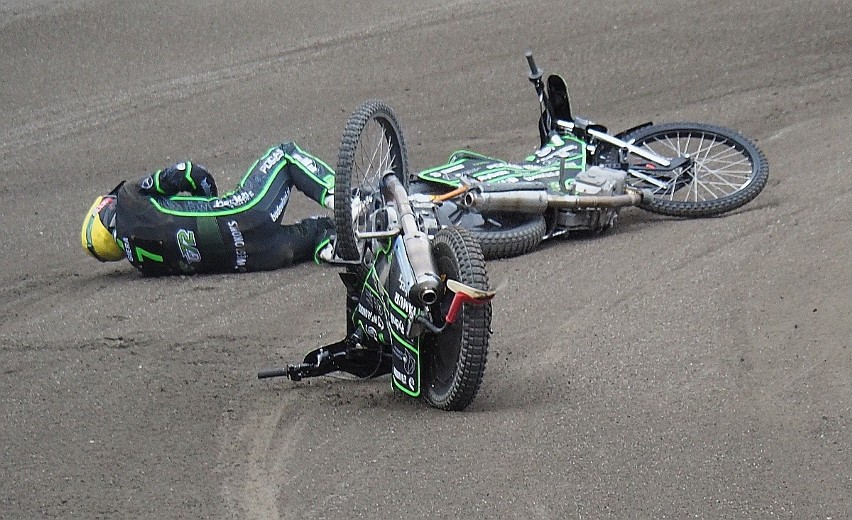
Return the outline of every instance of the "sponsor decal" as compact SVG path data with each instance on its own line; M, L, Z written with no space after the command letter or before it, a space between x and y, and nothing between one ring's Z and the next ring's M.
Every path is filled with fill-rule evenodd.
M440 170L438 173L440 174L444 174L444 175L452 173L465 168L465 164L459 164L454 166Z
M554 157L566 158L578 151L578 146L574 144L570 144L559 148L555 148L548 145L536 151L535 155L539 160L543 160L547 158Z
M360 302L357 307L357 312L367 320L375 324L376 328L384 330L384 322L381 316L367 308L363 305ZM375 329L370 335L374 337L376 336ZM370 333L369 329L367 332Z
M246 265L248 254L245 247L245 242L237 222L232 220L227 223L227 225L231 233L235 248L236 258L235 270L244 270Z
M274 222L278 220L283 212L286 206L289 199L290 193L290 188L285 186L285 191L281 198L277 204L270 213L269 215L272 221Z
M154 181L153 176L148 176L140 182L140 186L142 189L149 190L154 187Z
M406 349L404 352L404 370L406 374L410 376L413 375L416 367L416 360L413 354ZM413 387L413 382L411 386Z
M398 331L403 334L406 334L406 329L405 322L400 318L392 313L388 313L388 318L391 325Z
M403 384L407 386L407 379L405 375L396 367L393 367L393 374L395 378Z
M392 369L392 377L402 386L413 392L417 389L415 378L416 374L417 360L414 354L405 348L394 344L392 348L392 355L394 359Z
M192 230L179 229L177 232L176 237L182 256L189 264L200 263L201 261L201 256L197 246L196 238Z
M277 147L272 153L263 163L260 168L261 173L265 174L283 158L285 154L284 151Z
M217 209L226 208L233 208L241 206L249 202L254 197L254 192L252 190L236 193L228 197L221 199L216 199L213 203L213 208Z
M535 154L538 158L542 158L547 156L553 152L554 148L548 145L536 151Z
M475 175L475 178L480 181L486 181L512 173L510 171L503 169L496 171L482 175Z
M406 297L397 292L393 293L393 301L397 306L408 314L408 316L413 316L415 312L415 307L413 303L409 301Z

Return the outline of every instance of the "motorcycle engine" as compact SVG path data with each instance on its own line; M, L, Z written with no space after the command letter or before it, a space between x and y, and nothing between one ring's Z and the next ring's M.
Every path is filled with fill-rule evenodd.
M594 166L577 174L569 193L573 195L621 195L625 193L626 175L625 171L598 166ZM571 230L585 230L597 232L604 232L615 224L618 213L618 208L601 208L599 209L577 210L570 212L563 212L559 215L560 225Z

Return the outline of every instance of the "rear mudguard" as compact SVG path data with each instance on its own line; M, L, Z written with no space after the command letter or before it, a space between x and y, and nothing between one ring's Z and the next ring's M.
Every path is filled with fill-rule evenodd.
M350 319L353 326L366 335L367 339L383 346L383 350L391 352L388 368L392 375L392 385L412 397L418 397L421 391L420 366L420 346L419 337L423 327L414 321L420 309L409 299L409 294L415 283L415 275L410 263L401 237L396 237L390 247L377 252L377 257L366 277Z

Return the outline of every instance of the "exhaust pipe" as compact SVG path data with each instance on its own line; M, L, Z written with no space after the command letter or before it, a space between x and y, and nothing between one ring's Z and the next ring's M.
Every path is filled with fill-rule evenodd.
M507 212L537 214L543 214L547 208L568 209L617 208L638 205L642 199L641 193L632 191L619 195L572 195L551 193L544 190L504 191L495 192L485 191L480 187L467 193L463 199L464 204L483 212Z
M549 203L547 191L541 190L513 191L491 192L477 188L466 193L463 199L463 203L480 211L505 212L533 214L543 214L548 207Z
M396 202L403 234L403 240L408 258L415 277L415 282L409 292L409 296L412 300L421 304L430 305L436 302L441 281L435 269L428 236L423 232L419 228L406 191L403 185L393 174L384 176L382 187L386 197Z
M437 286L433 282L438 280L427 280L416 284L410 289L409 294L412 300L428 306L434 304L438 299Z

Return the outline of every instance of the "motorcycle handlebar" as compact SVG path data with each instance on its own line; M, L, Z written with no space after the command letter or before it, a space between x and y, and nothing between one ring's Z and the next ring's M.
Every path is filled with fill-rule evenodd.
M538 67L533 57L532 51L528 50L525 52L525 56L528 63L530 69L529 78L532 81L537 81L542 77L543 73Z
M277 377L284 377L288 375L288 371L287 368L274 368L272 369L267 369L259 371L257 375L258 379L272 378Z

